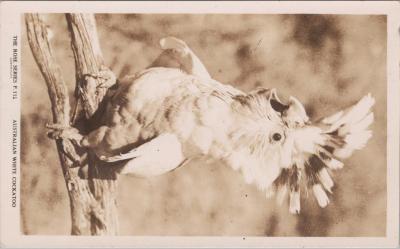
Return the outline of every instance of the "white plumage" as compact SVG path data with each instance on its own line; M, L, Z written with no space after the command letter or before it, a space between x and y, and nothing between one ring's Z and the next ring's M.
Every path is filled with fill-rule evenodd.
M163 174L181 165L185 160L198 156L207 156L224 162L235 170L240 170L244 177L245 182L255 184L260 190L265 191L267 197L277 193L278 202L284 201L289 193L290 213L300 213L300 193L302 188L311 188L320 206L324 207L330 202L326 192L331 192L333 182L329 174L330 170L342 168L344 164L337 159L347 158L354 150L361 149L371 136L368 126L374 121L371 111L374 101L370 94L366 96L353 106L318 122L311 123L303 106L295 97L291 97L286 105L280 101L274 89L259 89L248 94L212 79L202 63L188 46L183 41L170 37L161 39L160 45L165 50L149 68L131 77L127 77L118 84L116 90L112 90L99 127L81 140L80 144L95 152L99 159L108 162L121 162L121 172L144 176ZM172 60L176 62L172 69L167 62Z

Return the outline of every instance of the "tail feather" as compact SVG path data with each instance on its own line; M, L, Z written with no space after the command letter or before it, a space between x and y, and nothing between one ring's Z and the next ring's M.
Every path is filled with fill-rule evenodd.
M190 74L209 79L211 79L211 76L202 62L186 43L183 41L174 37L165 37L160 40L160 45L163 50L171 50L177 53L178 56L175 57L178 61L182 70L187 73Z
M184 55L188 54L190 51L190 49L185 42L181 40L174 37L167 37L163 38L159 41L160 45L163 50L170 49L172 49Z

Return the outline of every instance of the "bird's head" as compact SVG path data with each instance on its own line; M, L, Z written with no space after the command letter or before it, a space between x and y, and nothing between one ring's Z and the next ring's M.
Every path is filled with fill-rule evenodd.
M368 127L373 121L373 114L370 110L375 101L369 94L351 107L332 116L315 122L310 121L304 107L299 100L290 96L287 103L283 103L278 96L275 89L260 89L247 95L237 97L236 109L244 118L240 129L232 135L237 146L229 159L232 167L241 170L247 183L255 183L261 190L265 190L267 196L277 195L278 202L282 203L289 194L290 213L300 213L300 191L312 191L320 207L325 207L329 202L328 196L334 184L329 171L344 167L340 160L349 157L353 151L363 148L372 134Z

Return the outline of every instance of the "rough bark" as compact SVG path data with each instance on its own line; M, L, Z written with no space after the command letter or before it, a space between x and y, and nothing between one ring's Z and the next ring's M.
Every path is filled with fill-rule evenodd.
M76 153L74 145L68 139L57 139L56 144L70 200L72 227L71 235L116 235L118 231L118 222L116 202L116 177L114 173L99 163L94 156L89 154L88 158L89 176L84 179L78 174L79 170L68 156L67 150ZM105 89L97 89L98 81L95 77L88 80L84 75L93 75L98 73L104 64L97 35L94 16L89 14L68 14L67 19L71 34L72 42L72 47L75 57L77 81L77 87L81 86L84 90L79 96L83 105L83 112L87 118L80 129L84 129L85 124L96 111L107 90ZM25 18L27 29L28 39L32 52L46 83L51 103L54 123L68 128L71 122L70 113L70 107L66 85L63 79L60 68L55 60L49 40L47 26L44 22L42 16L38 14L26 14Z
M91 14L66 14L69 29L71 36L71 46L74 54L76 74L77 87L81 87L82 91L80 97L84 98L82 102L85 115L88 119L95 113L106 92L106 88L99 88L97 87L99 83L94 76L99 74L104 65L104 61L98 39L94 16Z

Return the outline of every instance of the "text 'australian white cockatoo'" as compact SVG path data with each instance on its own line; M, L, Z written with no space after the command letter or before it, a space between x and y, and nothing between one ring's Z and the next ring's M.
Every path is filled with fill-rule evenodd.
M160 44L164 51L149 68L118 82L110 92L107 102L107 106L102 115L98 128L83 136L77 133L77 129L65 129L57 137L69 138L96 154L99 160L120 165L119 172L147 177L163 174L176 168L192 157L206 156L223 162L232 168L241 172L246 183L254 184L269 197L275 194L280 202L289 197L290 213L300 213L300 190L311 190L322 208L329 203L328 194L334 184L330 176L330 171L344 167L341 160L350 156L354 150L358 150L364 147L371 136L371 132L368 128L374 120L371 110L375 100L369 94L352 106L320 121L311 122L302 104L295 97L290 97L288 103L281 103L275 89L260 89L247 93L212 79L205 67L189 47L181 40L172 37L168 37L161 40Z

